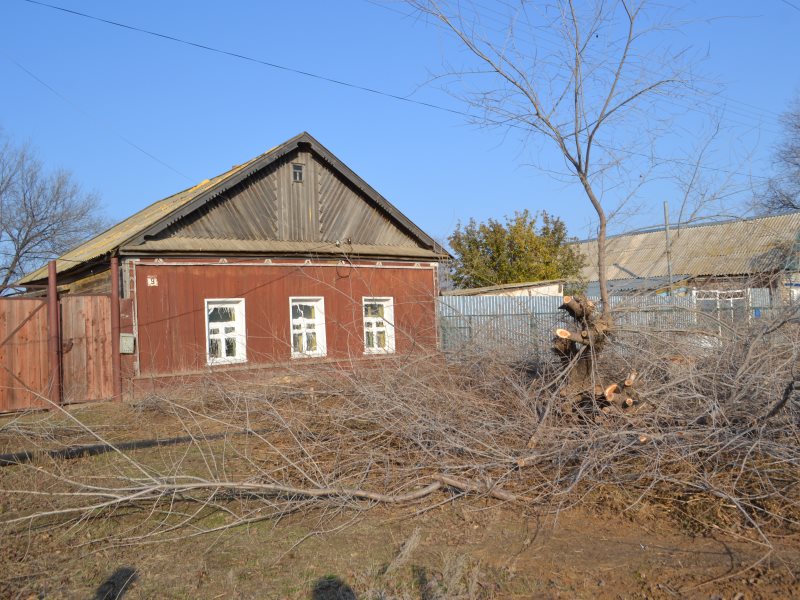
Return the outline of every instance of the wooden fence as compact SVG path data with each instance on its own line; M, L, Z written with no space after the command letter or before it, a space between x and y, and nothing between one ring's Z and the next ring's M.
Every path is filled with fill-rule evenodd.
M51 357L48 352L48 309L46 300L35 298L0 298L0 413L51 407L52 381ZM89 295L85 296L66 296L59 301L58 352L62 383L61 394L64 403L106 400L113 396L111 332L111 298L107 295Z
M108 399L113 396L111 332L111 304L110 297L106 295L79 295L64 297L61 301L61 347L62 393L63 403L88 402Z
M46 300L23 298L0 298L0 413L49 406L50 374L48 350L47 304Z

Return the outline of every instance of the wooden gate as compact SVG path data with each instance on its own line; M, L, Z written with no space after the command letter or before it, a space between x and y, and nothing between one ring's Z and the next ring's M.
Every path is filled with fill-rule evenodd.
M47 302L41 299L25 298L0 298L0 412L8 412L49 406L50 364L48 358Z
M63 297L60 301L61 307L62 395L64 404L104 400L110 399L113 395L111 316L111 298L106 295L72 295Z

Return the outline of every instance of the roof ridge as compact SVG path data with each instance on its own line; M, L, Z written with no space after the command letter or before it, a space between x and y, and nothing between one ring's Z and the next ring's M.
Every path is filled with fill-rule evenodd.
M359 189L372 202L392 220L396 227L404 230L422 247L429 247L437 252L440 246L390 202L307 132L303 132L260 154L215 176L152 203L64 253L57 260L57 273L67 271L115 252L127 244L141 242L149 235L153 235L176 220L180 219L215 197L240 183L252 174L251 168L257 170L268 166L303 144L308 144L315 153ZM16 281L14 285L23 285L47 278L47 264L38 269Z

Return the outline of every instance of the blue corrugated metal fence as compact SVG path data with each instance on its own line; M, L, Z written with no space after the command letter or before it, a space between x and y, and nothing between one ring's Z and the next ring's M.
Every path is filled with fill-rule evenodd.
M443 296L438 299L438 309L441 349L448 352L469 350L504 349L512 353L536 353L549 351L555 327L566 327L565 313L558 309L563 300L560 296ZM662 331L699 330L717 331L720 321L736 321L764 316L770 304L769 290L748 290L738 305L722 306L718 302L710 306L692 296L678 297L654 296L633 297L629 296L611 296L610 301L613 310L615 323L620 330L633 329Z

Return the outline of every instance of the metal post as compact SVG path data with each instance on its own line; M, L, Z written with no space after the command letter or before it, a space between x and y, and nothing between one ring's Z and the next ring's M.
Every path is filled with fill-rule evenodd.
M668 271L668 279L669 283L668 294L671 298L672 292L673 279L671 262L670 239L668 205L668 201L663 202L664 210L665 234L667 267Z
M122 395L121 366L120 343L120 289L119 260L116 256L111 258L111 331L113 392L114 398L120 400Z
M59 305L57 293L57 274L56 261L52 260L48 264L48 351L50 366L50 401L55 405L61 405L62 401L61 395L62 391L61 378L60 357Z

